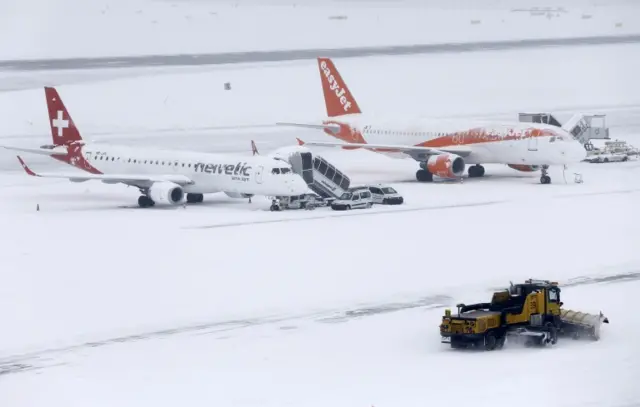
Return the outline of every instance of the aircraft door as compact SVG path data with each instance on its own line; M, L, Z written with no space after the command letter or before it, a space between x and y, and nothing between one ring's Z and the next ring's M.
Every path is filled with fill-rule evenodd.
M535 137L531 135L529 135L528 140L528 150L533 152L538 151L538 143L539 137Z
M263 181L263 173L264 167L262 166L257 166L255 172L255 179L256 183L261 184Z

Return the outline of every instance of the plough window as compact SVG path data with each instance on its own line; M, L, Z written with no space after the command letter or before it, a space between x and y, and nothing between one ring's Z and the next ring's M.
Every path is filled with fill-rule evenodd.
M558 302L558 291L556 290L549 290L549 301L552 302Z

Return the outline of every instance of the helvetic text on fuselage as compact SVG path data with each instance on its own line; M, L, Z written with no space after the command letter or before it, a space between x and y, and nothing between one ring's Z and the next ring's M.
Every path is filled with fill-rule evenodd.
M248 171L253 167L248 166L246 162L239 162L235 164L222 164L202 163L200 162L195 164L195 171L213 174L221 174L230 175L232 180L241 181L245 182L250 180L250 175Z

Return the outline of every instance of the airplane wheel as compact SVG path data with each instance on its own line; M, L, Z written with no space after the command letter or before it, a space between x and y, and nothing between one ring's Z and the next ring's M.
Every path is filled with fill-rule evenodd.
M543 184L550 184L551 182L551 178L549 176L543 175L545 176L541 176L540 181Z
M470 167L469 166L468 173L469 177L471 178L484 176L485 170L483 166L479 165L475 165Z
M151 199L149 197L142 195L144 196L140 196L138 200L138 204L141 208L145 208L150 207L155 205L155 202Z
M422 169L421 169L416 172L416 179L421 182L432 182L433 180L433 173L432 175L429 171Z

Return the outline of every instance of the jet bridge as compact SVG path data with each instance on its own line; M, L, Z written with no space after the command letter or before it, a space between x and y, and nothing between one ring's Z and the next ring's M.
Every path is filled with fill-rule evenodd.
M291 164L293 172L301 175L304 180L312 191L323 198L337 198L347 191L350 185L350 178L322 157L314 154L305 149L298 149L288 154L287 161Z

